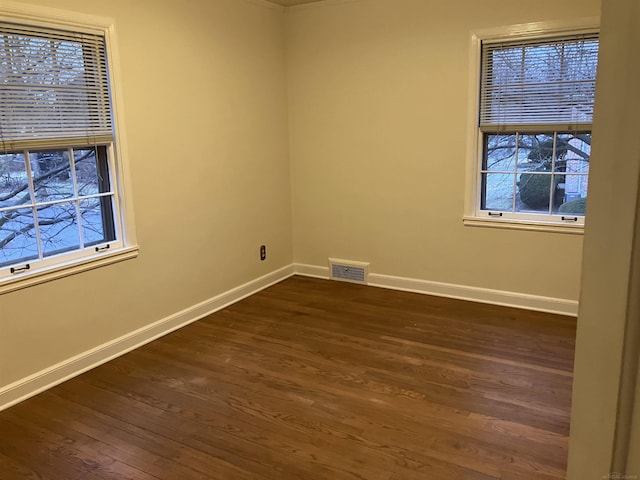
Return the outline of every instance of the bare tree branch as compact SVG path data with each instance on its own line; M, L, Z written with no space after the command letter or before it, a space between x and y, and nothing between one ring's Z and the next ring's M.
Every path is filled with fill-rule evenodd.
M23 235L31 230L35 228L35 224L31 223L12 233L0 241L0 249L4 248L5 246L20 235ZM39 227L54 225L61 222L68 220L75 220L75 215L65 215L51 220L47 220L39 221Z
M70 164L68 164L48 172L33 179L34 186L54 176L61 174L70 169ZM20 185L15 189L4 196L0 196L0 202L8 200L23 192L29 188L29 184L28 181ZM78 159L74 161L76 165L80 163L88 158L95 153L93 150L90 150Z

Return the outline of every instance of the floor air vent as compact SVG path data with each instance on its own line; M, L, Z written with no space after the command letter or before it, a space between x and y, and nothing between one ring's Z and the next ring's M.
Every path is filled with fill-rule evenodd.
M330 273L330 278L333 280L337 280L363 284L367 283L368 270L369 264L362 262L338 260L339 259L329 259Z

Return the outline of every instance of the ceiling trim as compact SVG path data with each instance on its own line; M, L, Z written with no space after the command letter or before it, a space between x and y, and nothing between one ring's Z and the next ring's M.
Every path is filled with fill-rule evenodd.
M315 3L324 1L326 0L266 0L277 5L279 5L285 7L290 7L302 5L311 3Z

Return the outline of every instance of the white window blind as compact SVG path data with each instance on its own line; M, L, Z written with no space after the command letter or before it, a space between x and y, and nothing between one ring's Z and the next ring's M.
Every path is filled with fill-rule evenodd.
M105 40L103 36L12 24L0 22L0 146L4 152L31 148L66 147L72 145L91 145L108 143L113 140L111 111L109 97Z
M521 131L538 129L542 126L558 130L573 130L590 125L592 121L598 51L598 39L596 34L509 43L482 43L482 61L480 111L480 128L484 131L516 130Z

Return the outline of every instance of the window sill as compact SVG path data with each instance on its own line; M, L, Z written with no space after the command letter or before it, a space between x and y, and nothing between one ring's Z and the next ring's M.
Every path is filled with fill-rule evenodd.
M504 229L525 230L532 231L556 233L580 235L584 234L584 224L573 225L548 222L543 222L509 219L503 219L499 220L492 218L465 216L462 223L466 226Z
M35 270L14 278L10 278L0 282L0 295L6 293L29 287L97 268L137 257L139 252L138 246L134 246L121 249L117 251L107 253L103 253L78 260L71 261L51 267Z

